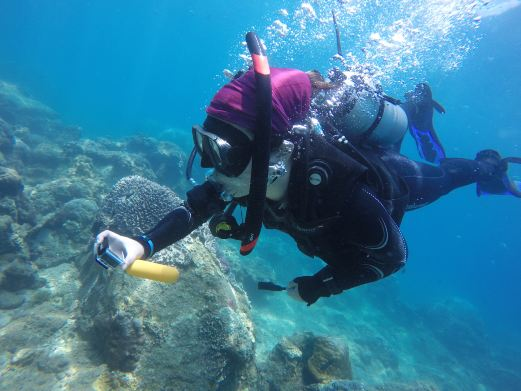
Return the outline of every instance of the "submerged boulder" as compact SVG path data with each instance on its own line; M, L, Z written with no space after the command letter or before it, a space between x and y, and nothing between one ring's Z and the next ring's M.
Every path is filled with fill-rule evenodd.
M38 277L37 272L33 266L29 263L25 263L20 261L13 261L3 272L4 278L0 284L0 287L9 291L18 291L24 289L35 289L44 285L44 281Z
M5 196L15 196L22 192L24 188L22 183L22 179L16 170L10 168L4 167L0 167L0 197Z
M10 292L2 291L0 289L0 310L4 310L13 309L20 307L25 301L25 297L21 295Z
M314 383L323 383L331 381L335 379L352 379L352 373L347 346L330 337L319 337L314 338L311 354L307 361L307 368L312 378Z
M421 382L412 382L411 384L397 383L388 383L376 385L368 385L362 382L347 380L335 380L330 382L322 384L316 384L306 387L304 391L439 391L439 389L433 384Z
M80 303L81 316L78 322L80 332L109 370L103 375L111 378L111 384L119 384L120 389L131 390L185 390L227 390L252 389L256 378L254 355L255 341L247 296L230 275L223 272L214 250L213 239L205 226L181 241L155 255L152 260L178 267L181 274L178 283L171 285L131 277L120 270L106 271L94 263L90 255L86 257L82 273L83 296ZM133 235L148 230L179 203L180 199L170 190L143 178L134 176L125 178L118 182L106 197L95 224L93 233L108 228L125 235Z
M339 339L327 336L316 336L311 333L301 333L283 339L275 346L263 368L263 382L262 389L288 391L295 390L302 390L314 384L323 384L340 379L348 380L353 378L347 345Z
M470 361L480 360L484 357L488 357L490 353L488 349L487 336L485 332L484 324L478 310L469 302L463 299L454 297L434 304L429 309L425 311L425 323L432 331L439 341L451 351L466 358Z
M184 168L186 156L178 146L173 143L164 141L159 141L152 138L140 136L134 136L127 140L126 148L129 152L141 155L149 162L159 182L166 184L168 186L172 187L181 185L179 179L184 177Z
M15 144L15 139L8 123L7 123L0 117L0 152L6 154L11 153Z
M79 139L81 130L80 128L72 126L65 126L59 120L57 115L52 109L40 102L30 97L19 89L16 85L2 81L0 81L0 117L9 123L16 126L27 127L30 131L21 136L22 140L31 144L36 144L50 137L58 143Z

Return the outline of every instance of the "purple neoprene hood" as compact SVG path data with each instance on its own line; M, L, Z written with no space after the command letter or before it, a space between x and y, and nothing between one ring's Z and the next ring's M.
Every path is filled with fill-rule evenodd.
M272 95L273 110L272 115L272 129L275 134L282 134L288 131L293 124L304 119L309 111L311 99L311 83L306 73L300 70L283 68L270 68L271 73ZM215 95L206 111L208 115L237 126L251 130L255 129L256 117L256 111L255 76L253 70L249 70L239 78L233 80L220 89Z

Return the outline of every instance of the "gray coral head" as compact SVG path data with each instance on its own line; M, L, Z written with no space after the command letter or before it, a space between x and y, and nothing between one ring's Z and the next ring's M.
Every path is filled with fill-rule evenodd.
M0 196L15 196L22 192L24 188L20 175L13 169L5 167L0 167Z
M123 178L117 182L109 193L105 198L96 222L93 230L97 233L100 229L107 228L124 235L132 236L146 231L152 228L167 214L177 205L181 204L181 199L170 189L142 177L138 176L129 176Z

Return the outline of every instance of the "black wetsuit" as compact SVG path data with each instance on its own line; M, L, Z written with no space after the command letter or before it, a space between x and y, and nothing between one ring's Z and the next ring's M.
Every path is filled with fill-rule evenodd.
M264 226L279 229L291 235L301 251L308 255L321 258L327 265L314 276L313 293L316 297L305 301L312 302L318 297L339 293L344 290L388 276L403 267L407 259L407 246L399 228L405 210L417 208L433 201L454 189L476 181L480 174L479 163L473 160L457 159L447 159L438 167L417 163L395 153L363 153L370 168L357 156L342 151L320 137L303 140L297 140L287 197L284 203L268 202L264 218ZM222 211L227 203L221 199L219 186L208 181L188 191L185 203L172 211L153 229L143 237L135 238L143 244L147 255L152 251L147 239L152 241L154 251L159 251L187 235L215 214Z

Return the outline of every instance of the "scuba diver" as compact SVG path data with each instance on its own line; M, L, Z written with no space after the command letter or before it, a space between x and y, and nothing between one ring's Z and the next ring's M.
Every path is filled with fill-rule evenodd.
M319 258L327 264L316 275L296 277L286 287L264 284L260 288L276 290L286 289L290 296L311 305L320 298L338 294L345 290L389 276L405 266L408 255L406 242L399 229L405 211L421 207L462 186L477 183L479 193L521 195L517 185L507 177L508 160L491 150L481 151L474 160L441 157L439 166L415 162L396 152L407 127L423 131L422 126L432 124L433 98L423 90L409 98L404 108L388 99L376 102L373 98L345 103L345 96L314 72L308 73L296 69L270 68L256 36L249 33L247 41L254 61L253 68L232 80L216 93L206 111L207 116L202 126L192 126L194 149L201 157L201 167L213 169L205 181L187 192L186 199L149 231L132 239L107 230L97 235L95 249L103 242L107 242L111 250L122 257L124 270L138 258L148 259L155 253L183 238L207 221L213 234L218 237L241 240L241 254L246 255L252 251L259 237L261 225L287 233L294 239L300 251L309 256ZM246 220L239 225L232 214L238 205L247 207ZM354 87L365 93L360 85ZM194 152L189 165L193 164Z

